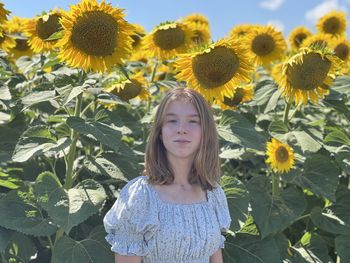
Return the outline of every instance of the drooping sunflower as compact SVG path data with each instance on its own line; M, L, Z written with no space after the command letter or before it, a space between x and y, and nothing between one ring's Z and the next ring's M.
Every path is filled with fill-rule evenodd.
M194 36L192 40L193 40L195 44L197 44L208 43L211 39L211 37L209 23L208 19L203 15L198 13L196 13L187 16L181 20L183 23L187 24L189 28L193 31L194 31Z
M286 62L279 64L277 69L274 70L276 80L283 95L291 102L307 104L309 99L317 105L319 98L322 98L329 93L329 89L335 77L341 73L342 69L341 66L343 62L327 48L315 47L313 48L301 48L298 53L290 57Z
M133 52L136 52L140 50L142 45L141 46L141 42L142 38L146 35L145 29L141 25L137 24L132 24L134 27L134 31L132 35L131 36L133 40L132 45Z
M0 4L0 23L5 22L3 21L7 20L7 17L11 12L7 10L4 7L4 5L1 1Z
M144 37L143 42L143 48L148 51L150 57L155 57L162 60L166 60L174 57L179 54L187 52L193 45L192 39L194 36L194 32L188 28L186 24L178 22L167 22L161 24L155 28L152 32Z
M305 39L312 35L312 33L306 27L302 26L297 26L299 27L295 27L291 32L289 36L289 42L293 50L298 50Z
M225 96L223 100L215 100L214 103L220 106L222 110L231 109L237 109L239 105L240 105L253 99L253 84L248 84L246 85L241 85L235 88L233 97L226 97Z
M246 36L242 42L245 47L249 50L253 57L256 65L269 66L273 62L281 59L285 56L285 52L287 47L286 42L281 32L276 30L273 26L257 26L259 27L254 27L252 31L246 34Z
M8 50L8 52L12 57L16 59L22 56L29 56L33 55L33 51L30 48L27 37L24 36L23 32L24 26L28 23L29 19L27 18L23 18L15 16L9 20L5 22L3 27L5 32L6 32L7 36L13 38L15 42L15 44L12 48Z
M319 19L316 26L319 32L322 33L326 34L330 34L334 36L342 36L345 34L347 25L346 15L344 12L338 11L331 11Z
M232 97L234 93L234 87L242 82L249 82L253 68L250 62L251 58L247 55L247 51L236 41L232 39L223 39L215 43L211 44L197 52L181 56L175 64L177 73L176 78L187 82L188 86L196 90L206 97L209 101L215 98L222 99L225 97Z
M0 26L0 49L4 50L5 52L9 52L12 48L16 46L16 42L13 38L8 36L2 29Z
M335 38L332 43L332 47L336 56L343 60L345 65L348 67L350 66L350 41L348 40L344 37L338 37L340 38Z
M62 15L62 11L57 10L53 10L47 14L40 16L30 20L27 24L24 30L29 39L29 44L32 49L35 53L40 53L46 51L53 50L58 40L47 40L51 35L62 30L62 25L58 22Z
M99 4L94 0L82 0L82 2L71 6L70 12L63 13L60 21L62 25L64 34L63 38L58 41L57 45L60 50L58 56L61 60L66 62L69 66L82 68L86 71L91 70L97 72L104 72L111 69L112 66L119 63L122 63L122 59L126 58L131 51L132 40L131 36L133 33L134 27L124 20L123 9L113 7L103 1Z
M147 100L150 98L150 94L148 90L147 81L143 76L143 72L140 71L130 78L130 80L123 77L118 79L113 79L112 81L108 81L103 89L107 92L109 92L117 96L122 100L127 102L132 99L137 97L142 100Z
M256 25L248 24L239 24L241 25L237 25L232 28L231 27L230 33L230 37L232 37L234 39L239 39L245 36L246 36L247 33L252 31L255 26L256 28Z
M319 34L312 35L307 38L302 42L301 47L307 47L318 46L330 48L332 40L332 39L331 35L322 33L317 33Z
M295 157L293 149L287 144L283 143L278 140L274 138L273 137L271 141L267 143L267 149L266 154L268 157L266 161L270 166L274 172L282 173L284 172L288 172L293 168L295 161Z

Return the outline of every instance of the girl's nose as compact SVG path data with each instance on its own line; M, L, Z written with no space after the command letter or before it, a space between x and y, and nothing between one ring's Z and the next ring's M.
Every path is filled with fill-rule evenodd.
M186 134L187 132L186 128L184 123L179 123L178 129L177 133L180 134Z

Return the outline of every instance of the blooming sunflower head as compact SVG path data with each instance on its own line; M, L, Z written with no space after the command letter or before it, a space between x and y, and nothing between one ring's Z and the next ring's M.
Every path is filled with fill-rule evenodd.
M0 2L0 23L4 22L6 19L7 21L7 17L11 12L7 10L4 8L4 4Z
M211 39L210 30L208 26L204 24L194 23L187 23L188 27L192 30L194 34L192 38L192 40L195 44L199 44L199 45L207 43L209 43Z
M319 19L316 26L319 32L322 33L326 34L330 34L334 36L340 35L344 35L346 30L347 22L345 13L340 11L331 11Z
M199 13L193 13L183 18L183 22L187 22L192 23L205 25L209 27L209 22L207 17Z
M299 27L294 28L291 32L289 36L289 42L293 50L298 50L301 46L301 45L306 38L312 35L312 34L307 28L303 26L299 26Z
M348 68L350 65L350 41L349 41L344 37L337 37L339 38L335 38L332 43L332 47L336 56L340 58L345 64Z
M99 4L94 0L82 0L82 2L71 6L70 12L64 12L60 21L63 29L64 37L58 41L57 45L60 50L58 57L67 64L72 67L82 68L86 71L91 70L95 72L104 72L111 69L113 65L120 63L126 58L131 51L132 40L131 36L133 33L134 27L127 23L124 19L123 9L113 7L103 1Z
M143 76L143 72L139 72L129 79L124 78L124 77L116 79L111 80L106 83L104 90L113 94L117 96L122 100L127 102L132 99L137 97L141 99L141 100L145 100L149 99L150 95L147 85L147 80Z
M187 52L193 45L192 39L194 36L194 32L188 28L186 24L178 22L165 22L156 27L152 32L144 37L143 44L143 48L148 51L150 57L155 57L164 60L172 58L179 54Z
M312 47L314 46L322 48L330 48L332 40L332 38L329 34L319 33L318 34L312 35L308 37L302 42L301 47Z
M51 35L58 32L62 30L61 24L58 22L61 17L62 11L54 10L49 13L33 19L29 20L25 28L24 27L25 33L29 39L29 44L32 49L35 53L40 53L46 51L53 50L58 40L47 40Z
M142 38L146 35L144 27L138 24L132 24L133 27L134 25L134 30L132 35L131 35L133 42L132 41L132 46L133 52L136 52L141 49L141 42Z
M274 172L282 173L287 172L289 172L292 167L294 166L295 160L294 152L292 148L287 144L283 143L278 140L274 138L273 137L271 141L267 143L267 149L266 154L268 158L267 157L266 163L268 163Z
M211 44L199 51L181 56L175 64L177 73L176 78L187 82L188 86L196 90L206 97L210 101L216 98L223 100L224 97L232 97L234 93L234 87L243 81L249 82L253 68L250 62L250 58L247 54L246 50L241 47L240 43L231 39L224 39L212 44Z
M327 48L319 48L315 47L313 48L301 48L298 53L292 56L285 62L278 65L276 70L274 70L275 78L283 95L291 102L307 104L309 99L314 103L318 103L319 98L323 98L325 94L329 94L329 89L335 77L340 74L342 61Z
M220 106L222 110L231 109L236 109L242 104L251 100L252 100L253 96L253 84L246 84L248 85L243 85L237 86L234 90L234 95L231 97L226 97L222 100L215 99L214 103Z
M0 49L4 50L5 52L9 52L12 48L16 46L16 42L12 37L8 36L6 32L2 30L4 29L0 26Z
M243 42L246 48L250 52L254 59L256 65L262 65L267 66L275 61L280 60L284 57L286 48L287 47L286 42L281 32L276 30L273 26L261 26L257 27L254 27L254 29L246 35Z

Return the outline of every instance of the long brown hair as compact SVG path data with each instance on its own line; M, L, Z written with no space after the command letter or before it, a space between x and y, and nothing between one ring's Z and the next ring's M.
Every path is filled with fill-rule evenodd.
M171 184L175 178L167 159L166 150L160 136L161 130L164 122L166 111L171 101L178 100L183 100L192 104L196 109L199 115L202 133L200 145L193 162L191 175L188 181L192 184L200 184L202 188L211 190L218 184L220 177L220 171L219 148L218 136L212 110L205 99L199 93L192 89L186 88L176 88L169 91L161 101L156 112L154 121L146 148L145 161L145 167L144 174L148 176L150 184Z

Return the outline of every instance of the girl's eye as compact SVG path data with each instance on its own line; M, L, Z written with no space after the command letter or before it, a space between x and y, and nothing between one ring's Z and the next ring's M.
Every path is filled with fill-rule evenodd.
M188 122L193 123L199 123L199 121L197 120L191 120Z
M169 119L168 122L173 123L177 121L174 119Z

